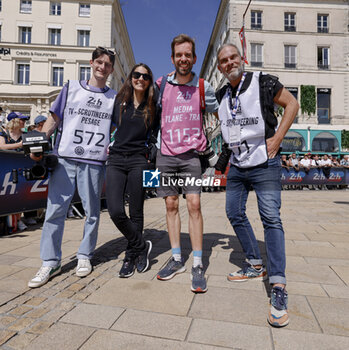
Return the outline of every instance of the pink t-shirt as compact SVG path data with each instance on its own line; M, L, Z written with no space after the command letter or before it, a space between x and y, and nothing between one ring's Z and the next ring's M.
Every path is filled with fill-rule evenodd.
M185 153L190 150L204 151L206 147L206 138L203 131L202 120L200 105L200 97L199 88L194 86L180 85L175 85L167 82L163 93L162 102L161 127L161 154L173 156ZM161 78L157 82L159 86L161 83Z

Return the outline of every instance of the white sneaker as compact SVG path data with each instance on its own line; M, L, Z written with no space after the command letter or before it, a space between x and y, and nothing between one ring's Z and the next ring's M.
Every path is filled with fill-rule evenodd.
M36 288L41 286L45 284L54 276L60 273L61 271L61 265L60 265L56 267L42 266L34 277L28 283L28 287L32 288Z
M17 227L18 231L23 231L27 229L27 226L22 222L24 221L19 220L17 223Z
M91 273L92 271L92 266L89 259L78 259L78 263L76 269L76 275L79 277L85 277Z
M32 217L28 217L30 218L26 218L25 221L27 225L36 225L37 223L37 221Z

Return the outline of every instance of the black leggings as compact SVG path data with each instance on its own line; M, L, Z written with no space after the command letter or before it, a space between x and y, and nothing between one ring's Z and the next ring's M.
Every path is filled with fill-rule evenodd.
M116 226L129 242L126 251L126 257L132 258L136 258L141 251L145 249L145 241L142 234L143 230L144 215L143 211L144 197L144 190L142 182L143 178L143 170L147 170L147 161L144 155L135 153L137 154L111 154L108 158L106 174L106 194L108 211L112 220ZM129 217L126 215L124 202L126 190L129 195Z

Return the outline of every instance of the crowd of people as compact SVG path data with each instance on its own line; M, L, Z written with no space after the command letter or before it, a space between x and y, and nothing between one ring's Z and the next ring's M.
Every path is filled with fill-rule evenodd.
M300 157L295 154L297 153L293 153L288 156L284 153L281 157L281 166L287 170L291 168L297 171L301 169L305 169L306 171L312 168L325 168L338 167L349 168L349 155L342 155L340 158L335 155L327 154L322 155L307 153Z
M242 268L227 274L227 280L234 283L268 278L271 286L270 305L267 320L273 327L283 327L289 323L285 268L286 264L284 231L280 216L281 200L281 167L305 168L319 161L315 156L311 161L308 154L300 161L294 153L289 159L284 155L280 158L280 145L297 113L299 106L296 100L276 77L262 72L244 72L242 54L234 44L224 44L217 52L218 69L227 79L228 83L216 92L210 84L197 76L192 70L196 61L195 42L189 35L179 34L171 42L171 61L176 71L155 80L149 66L143 63L135 65L118 93L107 86L107 79L114 69L115 52L99 46L94 50L90 61L91 77L88 81L69 80L51 107L49 117L38 116L34 121L48 137L57 132L53 152L58 158L58 164L49 178L47 206L40 244L41 267L27 285L31 288L39 288L61 272L62 242L65 221L73 195L77 189L81 199L85 217L82 239L77 254L76 276L86 277L94 270L91 262L97 241L100 212L100 197L103 183L106 178L107 207L112 221L127 241L125 256L118 277L130 278L135 272L142 273L149 268L152 243L143 236L144 208L144 173L156 162L153 177L160 174L160 184L156 196L164 198L167 227L172 255L156 275L158 280L167 281L186 270L181 251L181 225L179 201L182 194L186 201L189 220L189 233L193 254L191 273L191 292L204 293L208 290L203 261L204 220L201 210L201 179L202 173L199 155L206 150L207 142L203 128L204 111L212 113L219 119L223 138L227 148L224 155L230 163L226 189L226 214L245 254L245 260ZM264 229L267 261L265 265L252 227L246 214L246 203L251 187L256 192L259 213ZM10 124L0 136L0 149L19 149L23 146L21 138L26 117L14 112L7 115ZM281 105L284 111L278 128L273 104ZM332 166L334 160L324 156L322 166ZM39 161L42 156L31 154L32 160ZM125 209L125 196L129 207L128 214Z

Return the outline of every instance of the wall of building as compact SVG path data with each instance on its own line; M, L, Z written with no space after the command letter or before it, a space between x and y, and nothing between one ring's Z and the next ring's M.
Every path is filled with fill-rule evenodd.
M116 53L115 71L107 83L118 91L135 62L134 56L119 1L115 0L91 0L80 2L76 0L64 0L58 1L61 5L61 15L50 15L50 6L53 1L32 0L31 13L20 13L20 0L2 1L2 7L0 13L1 36L0 47L0 103L6 114L13 110L28 114L34 119L38 114L48 115L50 106L55 99L61 89L62 85L70 79L80 79L80 67L88 67L92 51L98 46L112 48ZM30 75L28 84L18 84L18 64L30 64ZM49 45L49 29L61 29L61 40L60 45ZM90 31L89 46L78 46L78 30ZM20 31L21 27L31 27L31 43L20 43ZM54 86L53 73L53 66L63 67L63 80L58 86ZM79 3L90 4L90 16L79 16Z
M300 85L314 85L316 89L324 89L331 92L330 103L330 114L329 123L339 129L348 128L349 122L349 21L349 5L347 0L325 1L263 1L253 0L247 12L245 19L245 31L247 42L247 58L251 64L251 43L262 44L262 67L253 67L249 64L244 67L248 71L255 71L260 70L278 76L285 87L293 87L298 89L298 99L300 103ZM216 89L226 83L224 78L217 68L216 52L221 45L228 42L241 46L238 34L243 22L243 15L249 1L222 0L210 41L202 67L201 75L211 82ZM296 45L296 68L285 68L284 45ZM329 69L318 69L318 47L328 47L330 52ZM318 124L317 115L308 116L300 111L297 119L298 123L305 126ZM296 30L292 32L286 32L284 26L284 12L295 14L295 24ZM328 33L318 33L317 22L318 14L328 14ZM260 11L262 15L262 29L251 29L251 11Z

